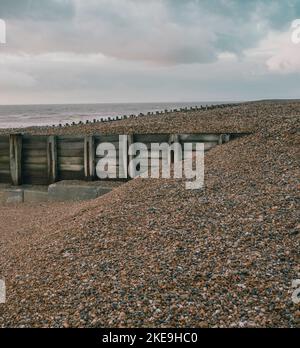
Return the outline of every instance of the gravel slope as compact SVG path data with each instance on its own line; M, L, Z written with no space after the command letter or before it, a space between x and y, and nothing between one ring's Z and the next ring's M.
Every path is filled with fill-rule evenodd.
M212 149L206 156L205 191L187 191L182 180L134 180L96 200L64 207L60 216L56 208L49 206L49 212L55 211L53 220L49 213L40 224L27 224L26 236L17 243L0 243L1 271L7 282L7 303L0 306L0 326L7 327L25 326L60 327L188 327L300 327L300 308L291 301L291 281L300 277L299 258L299 178L299 126L300 104L282 104L282 113L276 116L257 110L260 129L253 134ZM39 207L28 207L28 214ZM17 223L16 230L12 235L16 234L22 224Z

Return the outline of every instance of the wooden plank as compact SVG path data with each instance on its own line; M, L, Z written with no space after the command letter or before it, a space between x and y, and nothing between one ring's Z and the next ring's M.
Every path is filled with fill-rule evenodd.
M135 142L148 143L160 143L167 142L168 144L169 139L169 135L167 134L135 134Z
M152 145L153 144L161 144L159 145L164 144L170 145L170 144L167 140L166 142L158 143L144 143L144 144L149 152L150 152Z
M70 171L60 171L58 172L58 176L59 180L83 180L84 178L84 170L78 172Z
M67 136L58 136L57 139L57 143L60 144L62 142L66 143L71 142L81 142L83 145L84 139L84 137L80 136L69 136L65 135Z
M57 143L57 149L60 151L73 149L75 150L84 149L84 143L82 142L59 142L61 143Z
M9 142L7 143L0 143L0 151L9 151Z
M24 135L23 137L22 156L22 173L23 183L26 184L44 185L48 184L48 171L47 148L47 136L32 136Z
M59 157L58 159L58 163L59 165L68 164L75 164L84 165L84 159L81 157Z
M39 137L35 137L29 138L29 139L24 136L23 137L23 144L24 146L29 145L36 144L42 146L40 145L45 145L47 142L47 137L42 137L44 138Z
M11 177L13 185L20 185L22 182L22 137L23 136L15 134L17 135L10 135L9 137L10 149L10 169Z
M45 155L46 151L47 145L45 142L44 144L38 143L34 144L36 143L30 143L32 144L27 144L23 146L23 150L27 151L28 150L39 150L44 152Z
M111 143L112 142L118 142L119 140L119 135L101 135L99 136L95 136L95 144L98 145L100 143L107 142Z
M4 163L6 164L2 163L2 165L0 162L0 170L3 170L11 172L10 171L10 164L8 163Z
M9 156L9 152L10 154L9 149L10 148L3 150L0 149L0 157L3 156Z
M42 158L44 157L31 157L29 158L24 158L22 162L24 166L32 164L43 165L46 167L48 163L46 157Z
M30 169L32 170L23 170L23 174L22 172L24 184L28 184L27 180L29 179L27 178L31 178L31 180L36 179L42 179L48 182L47 173L47 172L45 169L44 171L38 170L39 171L34 170Z
M84 173L84 165L77 165L65 164L61 164L63 165L59 165L59 170L62 171L78 172L83 171Z
M42 164L38 163L24 163L23 161L23 172L28 171L43 171L47 172L47 163Z
M180 141L184 143L185 142L219 142L219 139L220 135L218 134L181 134L179 137Z
M1 156L0 154L0 164L4 164L2 163L7 164L9 164L10 157L8 156L10 155L6 156Z
M51 184L56 182L57 180L57 168L58 164L57 155L57 138L54 136L49 136L47 140L47 172L48 182Z
M110 141L112 142L107 142L111 144L115 147L116 150L119 149L119 141ZM105 141L100 141L102 142L95 143L95 148L97 149L98 146L103 143L108 143Z
M204 150L207 151L218 145L218 142L200 142L197 144L204 144ZM196 148L196 144L198 143L193 143L193 150L194 152ZM185 144L187 144L187 143L183 143L182 147L183 151L185 148Z
M23 135L23 144L38 143L44 143L44 145L47 141L47 136L42 136L32 135L34 136L28 135Z
M27 176L25 174L23 177L24 182L29 185L48 185L48 180L46 175L46 173L44 177L38 177L32 176L31 174Z
M76 149L78 150L70 149L57 149L57 153L58 157L84 157L84 150L83 148L81 149Z
M25 158L42 157L46 157L46 153L45 149L40 150L36 149L27 149L23 151L23 155Z
M1 182L1 183L5 183L10 184L11 182L11 178L10 173L8 174L1 174L0 172Z
M42 150L46 151L47 141L47 137L45 136L33 136L29 137L27 136L23 136L22 141L22 146L23 150Z
M0 136L0 182L3 183L11 183L10 166L10 147L9 136Z

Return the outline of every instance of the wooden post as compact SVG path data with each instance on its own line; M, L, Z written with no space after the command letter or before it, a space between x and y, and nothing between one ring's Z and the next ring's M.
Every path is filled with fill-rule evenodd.
M180 142L179 137L179 135L175 134L170 134L169 140L169 144L178 143Z
M95 140L93 136L85 136L84 141L84 167L85 179L89 181L94 180L95 176Z
M13 185L17 186L22 184L22 171L21 167L22 163L22 135L18 134L14 134L16 135L10 135L9 137L10 151L10 170L12 182Z
M221 134L219 138L219 140L218 144L221 145L224 143L228 143L230 139L230 135L228 134Z
M48 167L47 165L48 176L48 180L49 184L54 184L57 180L57 144L56 137L54 136L49 136L47 140L47 159Z
M219 136L218 145L222 145L223 143L223 134L222 134Z

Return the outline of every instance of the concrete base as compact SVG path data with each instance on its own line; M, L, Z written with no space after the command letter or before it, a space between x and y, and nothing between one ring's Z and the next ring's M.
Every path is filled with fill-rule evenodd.
M30 202L35 203L48 201L48 186L34 186L26 185L18 187L8 185L5 187L0 185L0 204L17 204L25 202Z
M107 193L113 189L110 187L105 187L102 182L95 182L69 181L63 181L50 185L48 189L48 196L50 201L66 201L70 200L74 201L89 200L94 199Z
M7 195L6 190L12 186L8 184L0 184L0 204L2 204L6 203L7 199Z
M94 199L111 191L116 187L120 186L123 182L104 182L66 181L62 181L49 186L38 186L24 185L19 187L15 187L10 185L0 185L0 204L17 204L25 202L26 203L38 203L50 201L77 201Z
M4 192L4 199L5 203L10 204L16 204L23 203L24 199L24 191L21 189L6 189Z
M48 200L48 190L47 186L42 186L38 187L32 187L24 188L24 202L33 202L31 203L47 202Z

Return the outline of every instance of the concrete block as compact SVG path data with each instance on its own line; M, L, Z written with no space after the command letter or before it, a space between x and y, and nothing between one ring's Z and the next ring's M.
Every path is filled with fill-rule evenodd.
M25 189L24 192L24 202L30 202L35 203L44 202L48 201L48 191L39 189L40 190L34 189Z
M5 203L12 204L16 204L23 203L24 199L24 193L23 189L15 189L11 188L13 189L8 189L4 191L4 195Z
M74 201L89 200L94 199L111 191L113 189L109 187L104 187L98 182L83 182L63 181L50 185L48 189L48 196L50 201L67 201L69 200Z
M7 199L6 193L4 191L0 191L0 204L5 204Z

